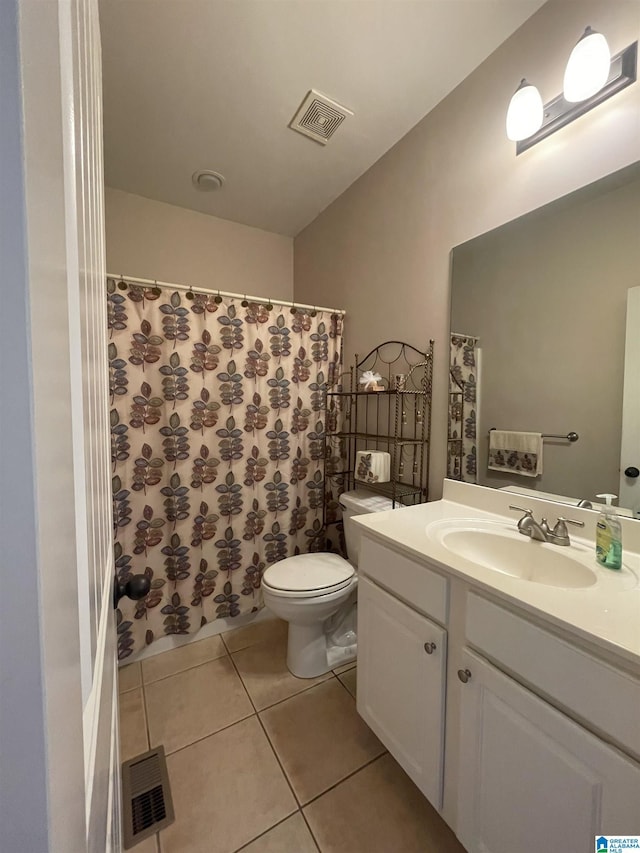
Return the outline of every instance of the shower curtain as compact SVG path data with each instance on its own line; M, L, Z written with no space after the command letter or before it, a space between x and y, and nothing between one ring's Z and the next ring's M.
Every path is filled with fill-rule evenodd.
M324 487L323 459L325 419L323 389L342 373L342 315L260 304L243 299L181 292L107 279L113 484L113 513L116 573L123 582L132 574L145 573L151 581L150 595L137 602L122 598L117 615L119 659L125 659L161 636L192 633L213 619L233 617L262 608L261 578L266 565L291 555L323 549L322 511Z
M477 339L470 336L451 334L450 339L449 406L449 430L448 477L471 483L477 483L477 447L476 443L477 425Z

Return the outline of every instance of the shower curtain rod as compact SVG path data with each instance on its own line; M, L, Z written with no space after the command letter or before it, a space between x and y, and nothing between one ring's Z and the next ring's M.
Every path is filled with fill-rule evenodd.
M452 337L463 337L471 339L477 342L479 339L479 337L471 335L453 332L450 333Z
M305 304L278 299L273 300L269 297L257 297L241 293L235 293L214 289L209 289L168 282L153 280L130 276L107 274L107 278L140 284L183 290L188 292L218 295L225 297L245 299L252 302L262 304L275 304L292 308L307 309L337 314L346 315L346 310Z

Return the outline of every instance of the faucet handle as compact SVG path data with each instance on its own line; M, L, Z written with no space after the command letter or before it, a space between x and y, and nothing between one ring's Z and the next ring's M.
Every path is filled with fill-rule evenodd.
M557 538L569 541L568 532L566 525L568 523L580 527L585 527L584 522L563 517L559 517L554 528L553 527L552 535Z
M525 515L531 516L532 518L533 514L533 510L524 508L514 505L509 505L509 509L525 513Z
M557 523L567 523L572 524L579 527L584 527L585 525L584 521L579 521L564 517L560 517L557 519Z

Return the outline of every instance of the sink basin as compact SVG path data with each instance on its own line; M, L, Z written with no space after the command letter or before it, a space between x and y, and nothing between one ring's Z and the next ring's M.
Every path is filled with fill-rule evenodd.
M491 570L534 583L561 588L585 588L593 585L598 581L595 572L582 561L588 553L584 548L573 545L565 547L535 541L498 523L448 519L442 522L435 522L427 528L428 534L450 552Z

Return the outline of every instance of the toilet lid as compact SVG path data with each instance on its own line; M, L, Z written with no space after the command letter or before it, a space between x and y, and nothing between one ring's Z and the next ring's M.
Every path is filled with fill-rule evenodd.
M325 553L317 553L300 555L288 558L271 565L264 571L263 580L269 588L290 592L298 592L327 591L332 588L339 588L345 585L353 578L355 571L352 565L346 560L335 554Z

